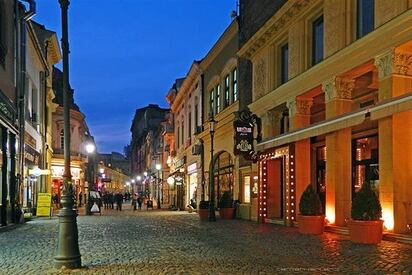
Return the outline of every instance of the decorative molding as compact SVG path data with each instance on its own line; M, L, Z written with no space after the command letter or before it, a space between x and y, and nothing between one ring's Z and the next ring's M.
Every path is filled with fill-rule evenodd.
M254 70L254 85L253 83L254 89L254 100L255 100L263 96L266 92L266 61L263 57L256 62L256 64Z
M355 86L355 82L353 79L349 79L338 77L333 77L333 78L326 81L322 84L322 89L325 95L325 101L326 103L331 101L337 99L351 100L352 94L352 92Z
M286 104L289 110L289 117L293 117L297 115L310 115L311 113L311 108L313 104L313 99L311 98L298 98L288 101Z
M256 34L251 37L245 45L241 48L239 52L239 56L243 56L250 59L252 55L267 43L279 32L284 30L285 25L289 24L293 19L295 17L304 10L312 3L316 2L316 0L296 0L294 1L289 1L278 11L274 14Z
M393 49L390 49L384 53L375 57L375 65L378 69L378 71L379 79L382 80L392 75L393 69L392 63L393 57Z
M382 54L375 57L375 65L378 69L379 75L379 79L382 80L393 75L412 76L412 54L405 52L399 51L392 48Z
M393 57L394 69L394 73L397 74L407 76L412 76L412 54L405 52L401 52L395 51L395 53Z

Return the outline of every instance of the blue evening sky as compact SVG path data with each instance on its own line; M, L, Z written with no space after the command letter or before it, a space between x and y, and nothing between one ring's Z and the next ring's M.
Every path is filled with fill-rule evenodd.
M114 151L123 152L123 146L130 142L130 126L135 110L153 102L167 108L165 96L175 79L186 75L193 60L202 58L208 51L231 22L230 13L236 9L236 0L71 0L69 8L70 82L75 91L75 100L86 117L86 121L97 142L97 149L100 153ZM60 8L57 0L37 0L37 14L33 19L49 28L61 35Z

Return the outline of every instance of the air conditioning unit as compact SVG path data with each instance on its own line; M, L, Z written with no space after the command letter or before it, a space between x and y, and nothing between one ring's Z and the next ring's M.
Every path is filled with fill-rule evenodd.
M200 155L202 151L202 145L198 144L196 144L192 146L192 155Z

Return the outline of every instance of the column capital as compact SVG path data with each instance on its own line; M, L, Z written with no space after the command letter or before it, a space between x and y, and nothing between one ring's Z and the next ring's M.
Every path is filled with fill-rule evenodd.
M412 54L391 48L385 52L375 57L375 65L378 69L379 79L382 80L393 75L412 76Z
M355 81L352 79L345 78L339 77L334 77L322 83L322 89L325 95L325 103L338 99L351 100L352 94L352 92L355 86Z
M286 104L289 110L289 115L290 117L294 117L296 115L310 115L310 110L313 104L313 99L311 98L298 98L294 99L288 100Z

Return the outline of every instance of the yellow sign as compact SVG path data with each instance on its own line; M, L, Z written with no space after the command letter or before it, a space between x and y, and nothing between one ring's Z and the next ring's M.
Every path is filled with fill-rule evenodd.
M37 210L37 217L44 216L46 216L47 217L51 215L51 194L49 193L38 193Z

